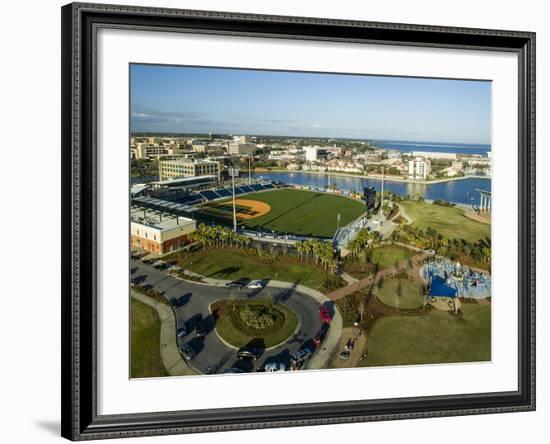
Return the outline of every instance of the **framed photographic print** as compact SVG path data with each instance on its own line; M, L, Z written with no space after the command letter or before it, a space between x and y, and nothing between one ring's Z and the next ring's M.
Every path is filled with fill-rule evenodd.
M62 7L62 198L63 202L62 285L62 435L77 440L520 411L535 409L535 34L526 32L459 28L75 3Z

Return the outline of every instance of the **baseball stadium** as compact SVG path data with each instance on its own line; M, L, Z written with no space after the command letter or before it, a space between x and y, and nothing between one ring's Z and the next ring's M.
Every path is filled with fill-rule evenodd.
M162 182L163 187L145 196L143 192L132 196L132 204L137 206L171 214L191 217L198 222L210 225L235 226L239 231L255 235L284 235L289 237L304 238L334 239L356 221L360 221L366 213L365 201L351 193L338 192L328 189L293 186L282 183L260 181L246 184L242 182L234 187L228 186L216 187L214 183L198 184L203 188L181 193L181 184L190 185L193 177ZM167 182L170 186L165 188Z
M329 193L289 188L280 188L241 195L235 198L235 210L238 226L244 229L282 233L309 237L332 238L339 226L345 226L364 214L364 203L345 196ZM231 198L205 203L199 207L198 218L212 221L224 225L231 225L233 221L233 202Z

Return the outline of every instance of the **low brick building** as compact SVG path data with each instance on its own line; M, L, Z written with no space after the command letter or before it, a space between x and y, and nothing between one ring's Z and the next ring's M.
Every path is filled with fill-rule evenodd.
M133 207L131 211L131 247L133 250L144 251L157 254L163 254L176 250L189 243L191 234L196 230L196 221L187 217L160 215L159 213L148 210Z

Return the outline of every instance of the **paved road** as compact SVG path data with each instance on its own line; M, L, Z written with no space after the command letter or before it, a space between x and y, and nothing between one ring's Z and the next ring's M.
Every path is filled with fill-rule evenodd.
M140 285L148 284L161 293L168 299L175 298L181 300L182 305L175 309L177 327L192 323L197 316L202 315L208 327L208 334L199 338L194 331L178 341L178 346L188 342L197 352L197 356L190 361L190 365L199 373L221 373L228 368L236 367L246 371L255 371L268 362L282 362L288 367L290 363L290 355L303 346L309 346L313 350L313 339L322 325L319 314L319 302L306 294L290 289L282 289L267 287L259 291L230 289L185 281L169 276L165 270L159 270L138 260L131 260L132 277L138 279ZM280 346L263 352L262 356L255 361L237 359L237 350L223 343L213 330L214 323L208 306L215 300L232 298L272 297L275 302L283 302L293 308L300 315L300 327L296 335Z

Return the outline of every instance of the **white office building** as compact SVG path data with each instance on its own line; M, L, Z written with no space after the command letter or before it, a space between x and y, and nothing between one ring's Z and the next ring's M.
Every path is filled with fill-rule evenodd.
M327 153L326 149L322 148L318 146L304 146L303 149L305 156L305 160L309 162L313 162L317 161L323 157L325 157Z

